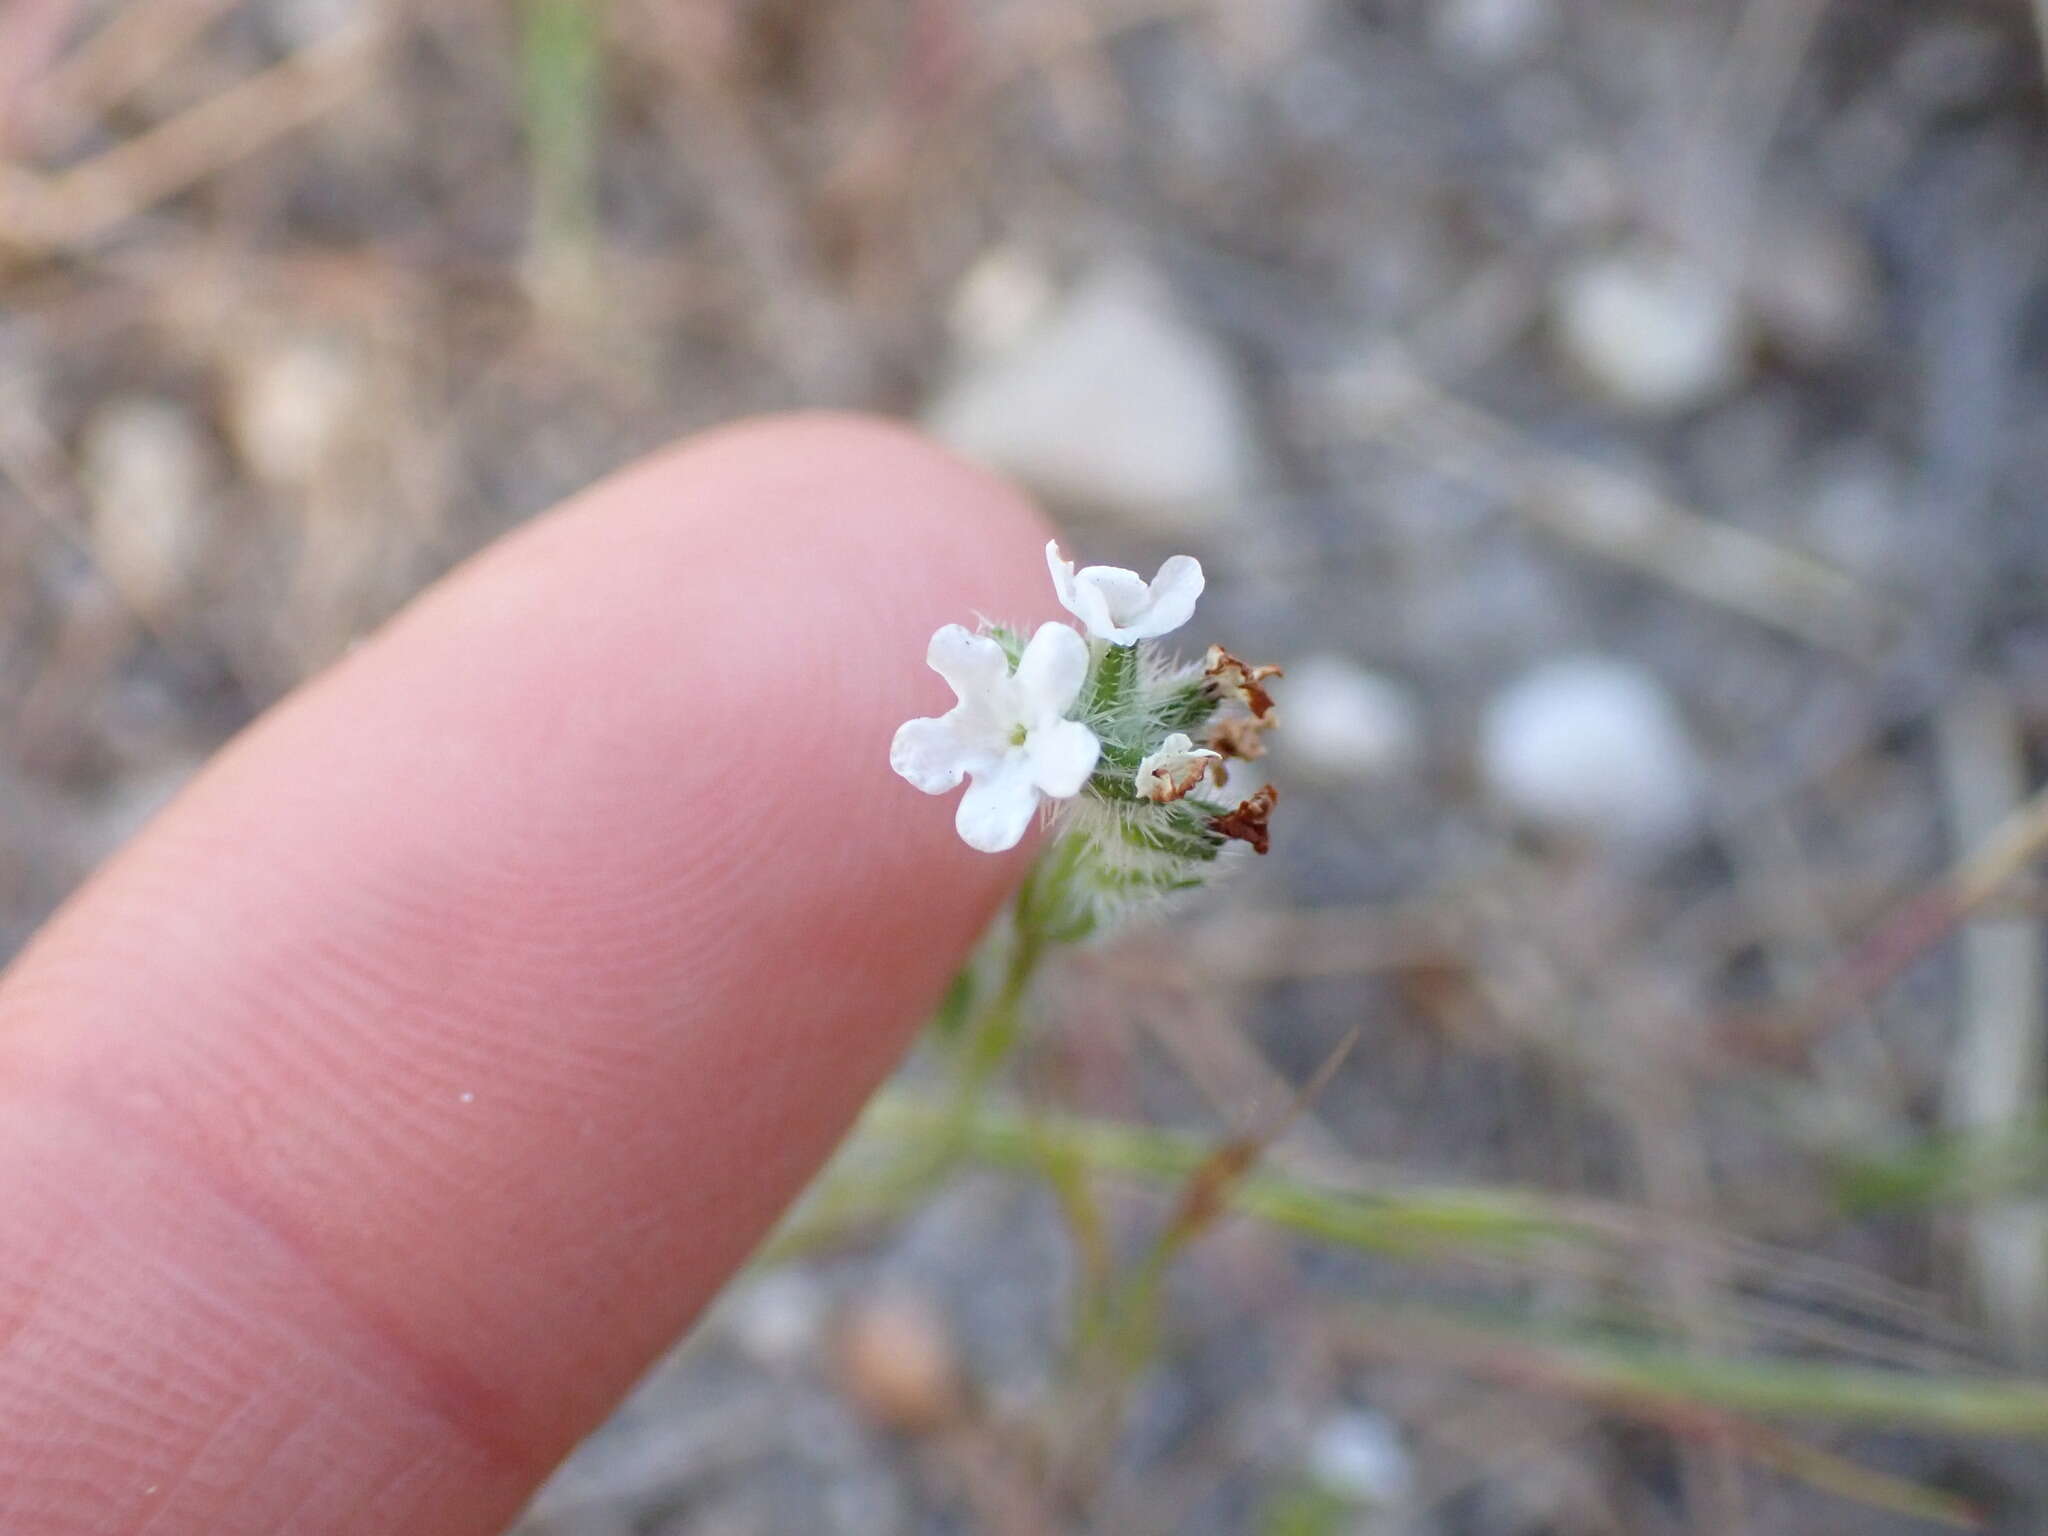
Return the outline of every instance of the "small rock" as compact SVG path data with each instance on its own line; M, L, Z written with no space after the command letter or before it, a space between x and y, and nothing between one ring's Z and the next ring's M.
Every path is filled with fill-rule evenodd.
M166 612L200 568L213 535L212 465L202 428L190 412L170 400L148 395L113 398L96 410L85 424L79 443L79 474L91 515L91 540L98 564L126 602L146 615Z
M717 1316L727 1334L742 1351L760 1363L772 1367L789 1367L811 1358L822 1335L827 1301L817 1280L801 1270L786 1268L770 1271L750 1280L721 1302Z
M1734 291L1706 269L1679 256L1643 247L1596 257L1566 272L1553 294L1552 315L1557 342L1566 359L1615 404L1644 415L1672 415L1705 404L1739 382L1746 366L1749 340L1745 315Z
M874 1420L891 1429L908 1434L928 1433L956 1419L963 1406L959 1367L946 1319L936 1306L920 1297L902 1295L867 1299L851 1307L841 1319L834 1343L841 1378L849 1394Z
M1522 59L1547 37L1557 20L1553 0L1441 0L1432 10L1432 39L1439 52L1457 60L1488 67L1500 67Z
M304 335L258 351L238 361L231 383L227 423L239 452L256 476L278 485L301 489L313 483L338 457L365 408L369 389L357 361L341 344Z
M1177 313L1157 280L1137 269L1118 267L1098 272L1034 329L992 356L973 359L926 413L931 430L956 450L1021 481L1051 500L1115 516L1164 534L1217 523L1231 513L1254 479L1251 424L1235 371L1221 347Z
M1418 706L1406 687L1337 655L1314 655L1288 668L1281 696L1281 728L1274 737L1290 768L1331 783L1351 783L1395 777L1412 769L1421 758L1423 734Z
M1700 766L1679 712L1657 681L1645 671L1623 662L1591 656L1556 660L1538 667L1491 701L1482 718L1478 747L1482 780L1502 808L1540 830L1644 853L1667 849L1681 843L1699 822Z
M964 353L979 356L1000 355L1042 327L1056 304L1057 294L1053 279L1038 259L1015 245L1001 245L988 250L965 272L955 291L947 316L954 343Z
M1328 1493L1356 1504L1388 1509L1402 1505L1412 1496L1415 1482L1413 1462L1397 1427L1383 1416L1365 1410L1347 1409L1333 1414L1319 1423L1310 1436L1307 1458L1309 1475Z

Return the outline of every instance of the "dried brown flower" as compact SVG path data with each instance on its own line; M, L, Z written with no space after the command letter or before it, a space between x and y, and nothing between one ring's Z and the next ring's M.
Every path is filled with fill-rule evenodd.
M1214 721L1209 728L1207 744L1224 757L1250 761L1263 757L1266 752L1263 739L1266 722L1259 719L1233 716Z
M1278 798L1277 788L1269 784L1261 788L1231 811L1211 820L1210 826L1224 837L1248 842L1257 854L1267 854L1270 844L1268 824L1270 813Z
M1211 645L1206 656L1206 680L1211 692L1220 699L1231 699L1245 704L1259 720L1266 721L1273 711L1273 700L1261 685L1266 679L1283 675L1283 669L1276 665L1250 665L1218 645Z

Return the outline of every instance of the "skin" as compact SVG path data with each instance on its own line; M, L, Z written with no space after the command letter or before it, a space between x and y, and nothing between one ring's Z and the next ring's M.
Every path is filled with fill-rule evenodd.
M493 1533L705 1304L833 1146L1029 858L974 854L954 837L950 805L917 795L886 767L893 727L949 702L920 659L932 629L973 611L1027 621L1046 614L1042 522L1015 494L898 429L850 418L804 417L731 427L634 466L497 544L251 728L51 923L0 984L0 1522L10 1536Z

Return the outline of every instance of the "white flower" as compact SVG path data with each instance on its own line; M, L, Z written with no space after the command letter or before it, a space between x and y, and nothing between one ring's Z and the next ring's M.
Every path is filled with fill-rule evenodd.
M1048 622L1030 639L1013 673L1002 647L992 638L975 635L959 625L947 625L934 633L926 659L956 693L958 705L942 717L914 719L899 727L891 746L891 767L920 790L933 795L953 789L965 775L973 780L958 808L956 827L964 841L981 852L1000 852L1018 844L1044 795L1063 799L1078 794L1095 767L1101 744L1086 724L1064 718L1083 686L1090 660L1086 641L1070 626Z
M1047 560L1059 601L1095 635L1121 646L1164 635L1187 622L1205 585L1200 563L1191 556L1177 555L1165 560L1149 585L1132 570L1095 565L1076 571L1072 563L1063 559L1055 540L1046 546Z
M1221 763L1222 754L1209 748L1195 748L1189 736L1183 733L1173 733L1165 738L1157 749L1143 758L1134 776L1133 789L1140 798L1159 803L1166 803L1182 799L1198 785L1213 763Z

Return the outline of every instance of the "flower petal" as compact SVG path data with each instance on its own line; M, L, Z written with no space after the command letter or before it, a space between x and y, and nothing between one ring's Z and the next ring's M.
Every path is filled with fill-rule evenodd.
M1060 801L1081 792L1081 786L1096 769L1096 758L1102 757L1102 746L1095 733L1077 721L1061 721L1039 731L1033 731L1030 740L1030 763L1032 767L1032 781L1043 792Z
M927 662L944 679L962 702L987 694L1000 687L1009 674L1008 660L999 643L991 637L975 634L959 624L947 624L934 633L928 647Z
M1029 724L1048 717L1058 718L1074 703L1085 681L1090 659L1087 642L1071 627L1055 621L1040 626L1023 651L1014 678L1020 702Z
M1205 577L1199 561L1188 555L1176 555L1163 562L1150 585L1150 606L1138 628L1143 638L1154 638L1179 628L1191 618L1197 602L1205 587Z
M956 816L956 831L969 846L984 852L1003 852L1018 845L1037 810L1039 795L1033 783L1031 754L1016 751L985 773L978 773L961 799Z
M1127 569L1107 566L1091 566L1077 573L1076 582L1081 589L1092 589L1099 594L1111 626L1120 632L1139 629L1150 606L1150 594L1147 584L1136 572Z
M959 734L954 716L913 719L898 727L889 750L892 769L926 794L940 794L958 785L966 774L988 760L985 754L974 750Z
M1087 579L1090 573L1104 568L1092 567L1077 576L1072 562L1061 559L1056 541L1048 543L1046 553L1057 597L1063 607L1081 621L1089 633L1105 639L1118 639L1118 626L1111 615L1107 598L1096 583Z
M1062 606L1074 612L1075 592L1075 568L1073 563L1063 559L1056 540L1047 542L1045 553L1056 595Z
M1058 798L1066 798L1079 793L1093 771L1100 754L1100 741L1087 726L1077 721L1063 720L1056 724L1033 733L1029 745L1035 785L1044 794Z

